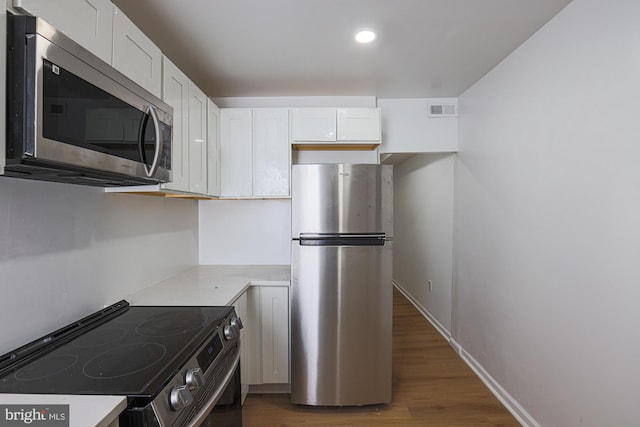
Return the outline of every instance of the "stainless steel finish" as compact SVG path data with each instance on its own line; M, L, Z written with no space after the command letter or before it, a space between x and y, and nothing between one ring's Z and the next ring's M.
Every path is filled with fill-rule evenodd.
M205 379L202 372L200 367L188 370L185 377L185 383L190 390L195 390L201 387L205 384Z
M34 76L35 83L36 102L29 106L35 119L34 133L30 136L35 142L35 149L33 153L26 153L38 159L63 164L77 165L85 168L137 177L152 177L159 182L171 181L172 176L171 171L157 166L162 152L157 145L161 145L159 120L172 127L173 121L173 108L126 77L38 17L37 22L37 34L27 38L28 42L34 44L36 71ZM67 70L143 112L150 111L153 118L156 134L156 147L154 155L154 162L151 168L144 164L116 156L86 149L42 137L43 111L39 106L43 104L43 58Z
M232 364L231 368L227 370L225 376L213 392L209 400L202 404L202 408L193 416L188 426L199 426L204 421L218 401L220 400L226 388L233 378L234 372L240 361L240 353L238 353Z
M237 327L238 330L243 329L244 326L240 318L238 317L234 318L233 318L230 323L231 325Z
M152 177L154 176L159 165L159 161L162 151L162 143L158 116L155 107L149 106L147 109L147 114L150 114L154 124L154 129L156 137L154 143L155 141L154 154L154 159L150 168L145 165L145 169L147 176Z
M238 338L240 333L238 328L236 325L230 324L231 325L226 325L224 328L224 335L225 339L229 340Z
M227 340L222 339L223 325L227 325L237 315L233 311L212 333L202 345L158 395L151 405L156 418L160 421L160 425L164 426L183 425L199 425L195 421L201 412L208 413L213 406L220 398L220 390L224 391L231 378L240 358L240 349L238 345L238 338ZM171 394L173 389L184 386L188 391L189 385L185 384L188 373L198 369L203 370L197 359L198 354L210 347L210 341L216 336L220 336L224 349L203 373L204 378L203 385L194 389L191 393L193 403L180 410L173 409ZM205 411L205 407L209 407L209 411Z
M193 396L185 384L181 386L175 387L171 390L170 395L170 404L172 409L177 411L181 410L193 402Z
M316 164L312 165L292 165L292 236L297 237L302 233L352 233L379 232L389 236L393 236L392 207L392 166L386 165Z
M392 293L392 166L368 165L293 165L292 231L291 370L291 401L296 404L334 406L377 404L391 402ZM322 245L305 245L308 240L330 239ZM340 238L349 239L347 244L335 243Z

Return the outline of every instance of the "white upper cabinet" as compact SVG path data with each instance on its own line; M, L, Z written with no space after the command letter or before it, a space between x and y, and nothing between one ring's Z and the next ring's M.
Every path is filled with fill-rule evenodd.
M290 190L289 178L290 174L289 116L288 108L261 108L253 110L253 124L254 128L253 141L253 196L258 197L266 197L289 196Z
M173 108L173 129L172 152L172 181L162 185L164 189L189 192L189 80L186 75L179 70L173 63L166 58L163 58L163 84L162 99Z
M161 97L161 86L162 54L159 48L121 11L113 5L113 42L112 65L122 73L156 96Z
M109 0L66 0L63 4L59 1L45 0L13 0L12 5L19 10L31 15L40 17L107 63L111 64L112 58L112 39L113 6Z
M348 146L357 149L373 149L381 142L381 121L379 108L297 108L292 110L292 122L291 126L292 132L291 141L295 148L302 149L308 149L314 146L320 148L333 145L344 148Z
M340 141L367 141L372 142L381 140L380 108L341 108L337 110L337 139Z
M251 197L253 193L253 144L252 109L244 108L222 108L220 115L220 128L221 136L220 140L221 168L221 197Z
M217 197L221 194L220 171L220 110L209 98L207 101L207 148L208 164L207 179L208 177L207 195Z
M289 116L288 109L280 108L222 108L221 113L221 135L220 139L221 151L221 197L267 198L272 197L288 197L290 193L289 177L290 173Z
M202 91L193 83L189 81L189 191L193 193L205 194L207 190L207 105L208 99Z
M336 128L336 108L298 108L292 110L292 140L296 141L331 142L335 142L337 137Z

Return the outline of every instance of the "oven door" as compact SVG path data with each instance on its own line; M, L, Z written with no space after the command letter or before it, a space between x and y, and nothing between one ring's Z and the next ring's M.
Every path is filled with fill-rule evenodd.
M231 373L225 384L215 391L199 413L195 415L192 421L187 425L195 427L199 426L208 427L212 426L219 427L242 427L242 421L241 390L240 364L238 359L235 364L235 368Z

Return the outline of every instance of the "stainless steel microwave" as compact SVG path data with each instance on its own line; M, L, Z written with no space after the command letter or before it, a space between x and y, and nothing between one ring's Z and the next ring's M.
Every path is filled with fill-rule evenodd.
M173 109L161 100L39 18L30 16L8 16L7 51L7 127L5 176L107 187L127 185L155 184L171 180L171 152Z

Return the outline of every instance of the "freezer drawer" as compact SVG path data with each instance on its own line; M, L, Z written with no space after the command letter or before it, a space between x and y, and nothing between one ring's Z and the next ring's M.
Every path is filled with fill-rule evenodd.
M291 375L291 403L311 405L344 406L391 402L392 306L392 242L386 242L380 246L302 246L295 240L292 245Z

